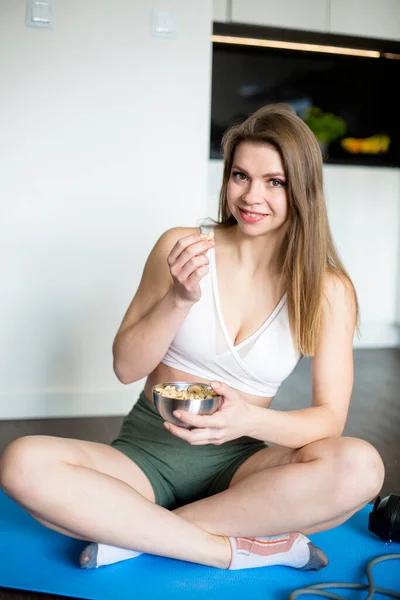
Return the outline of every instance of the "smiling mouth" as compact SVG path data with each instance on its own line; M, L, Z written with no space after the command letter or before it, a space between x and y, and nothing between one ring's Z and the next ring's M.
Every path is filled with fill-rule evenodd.
M247 215L255 218L263 216L267 216L266 214L262 213L256 213L248 211L245 210L240 208L241 211Z
M239 208L240 215L241 221L250 224L255 224L260 222L264 220L269 215L267 214L255 213L246 211L243 209Z

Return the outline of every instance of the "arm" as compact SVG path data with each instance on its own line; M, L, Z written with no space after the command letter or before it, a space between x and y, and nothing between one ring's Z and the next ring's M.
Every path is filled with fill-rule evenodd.
M350 286L344 283L336 276L328 276L326 284L322 312L321 332L316 352L312 359L312 402L310 408L285 412L254 407L252 418L253 426L249 435L276 444L292 448L298 448L315 441L329 437L341 437L347 417L353 384L353 338L355 329L356 313L353 291Z
M160 362L194 303L200 298L199 280L208 272L206 252L211 246L209 240L202 240L197 229L172 228L162 235L151 252L145 266L139 287L124 317L113 344L114 370L121 383L130 383L148 375Z
M244 435L289 448L300 448L315 441L330 437L340 437L346 421L353 383L353 338L355 327L356 313L353 290L335 277L329 277L327 281L322 310L322 319L320 337L315 355L312 360L312 404L310 408L290 411L279 411L250 404L244 400L239 392L220 382L211 382L213 389L224 397L224 403L221 409L211 416L195 415L181 411L176 416L197 429L189 430L169 424L169 428L172 433L194 445L202 445L207 443L220 444Z

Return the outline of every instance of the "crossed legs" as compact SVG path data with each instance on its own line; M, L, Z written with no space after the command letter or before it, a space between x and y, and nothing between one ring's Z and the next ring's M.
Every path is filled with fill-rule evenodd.
M383 462L375 448L363 440L342 437L322 440L296 450L280 447L267 448L255 454L239 467L231 482L229 489L213 497L207 498L177 509L175 513L204 529L215 534L240 536L277 535L285 531L299 531L306 535L336 527L369 502L380 492L384 478Z
M244 462L234 476L228 490L172 511L167 510L154 504L154 495L148 480L136 465L116 449L97 443L44 436L31 436L14 441L0 458L0 484L8 495L12 497L36 519L48 527L72 537L222 568L227 568L230 558L230 549L225 536L273 536L288 532L312 533L332 528L348 519L353 513L373 499L380 491L384 476L384 468L378 452L368 443L354 438L339 438L322 440L296 450L277 447L265 448Z

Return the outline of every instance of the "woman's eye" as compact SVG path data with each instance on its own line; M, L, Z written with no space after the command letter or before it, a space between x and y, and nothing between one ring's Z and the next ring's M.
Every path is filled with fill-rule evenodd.
M245 174L240 172L232 172L232 174L233 178L239 181L244 181L246 178Z
M274 187L286 187L286 183L284 181L277 179L272 179L270 182L273 188Z

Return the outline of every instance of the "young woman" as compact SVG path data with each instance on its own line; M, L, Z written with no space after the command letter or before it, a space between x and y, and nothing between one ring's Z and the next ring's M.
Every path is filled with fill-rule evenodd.
M41 523L70 537L93 541L81 554L81 566L89 568L124 560L145 552L227 569L236 569L278 564L305 569L319 569L327 564L327 556L305 536L338 526L375 497L381 489L385 471L380 456L368 442L341 436L346 420L353 383L352 341L357 324L357 302L354 288L336 252L331 238L323 192L323 166L318 142L304 122L283 105L267 105L227 132L223 138L224 170L218 223L212 228L174 228L163 233L150 253L137 291L117 333L113 347L115 374L125 384L147 377L143 393L124 422L120 433L110 446L86 441L40 436L21 437L8 446L0 461L2 489ZM152 385L176 380L207 382L225 399L222 408L210 417L181 412L180 419L194 427L190 430L163 421L152 404ZM288 411L269 407L279 387L303 355L312 356L312 395L310 408Z

